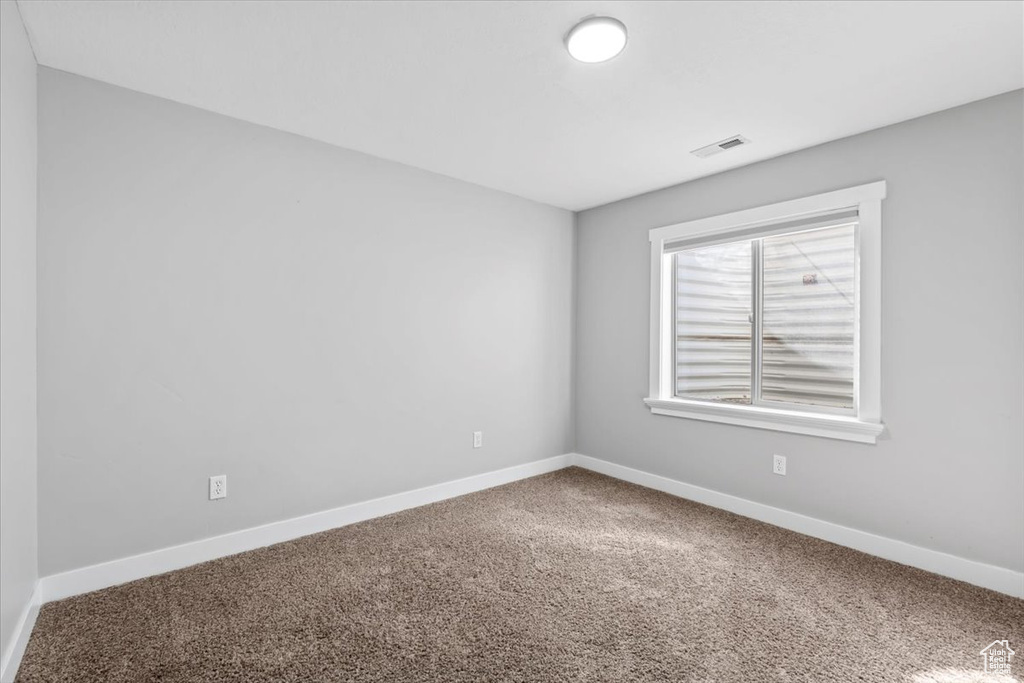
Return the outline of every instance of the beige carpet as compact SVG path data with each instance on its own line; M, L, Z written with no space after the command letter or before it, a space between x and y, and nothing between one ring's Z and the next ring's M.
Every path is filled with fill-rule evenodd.
M388 681L608 681L822 682L887 681L958 683L1017 680L982 674L980 650L995 639L1008 639L1018 653L1013 671L1024 672L1024 602L589 472L575 468L43 606L21 667L17 682L102 681Z

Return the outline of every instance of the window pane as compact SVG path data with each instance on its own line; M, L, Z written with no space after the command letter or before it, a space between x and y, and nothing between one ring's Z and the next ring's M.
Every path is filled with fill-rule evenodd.
M842 408L853 408L854 378L855 284L855 226L849 225L767 238L763 239L762 400Z
M680 251L675 258L676 396L694 399L749 404L751 395L751 355L752 247L750 241Z

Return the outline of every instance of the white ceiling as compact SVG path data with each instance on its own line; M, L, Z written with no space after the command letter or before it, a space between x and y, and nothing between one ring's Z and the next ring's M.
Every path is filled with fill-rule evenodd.
M36 1L18 2L40 64L372 154L568 209L579 210L975 100L1024 86L1024 15L1021 2L511 2L370 2ZM573 62L562 46L563 35L581 17L595 13L615 16L627 25L631 39L624 53L610 63L590 65ZM739 132L755 143L703 161L688 152Z

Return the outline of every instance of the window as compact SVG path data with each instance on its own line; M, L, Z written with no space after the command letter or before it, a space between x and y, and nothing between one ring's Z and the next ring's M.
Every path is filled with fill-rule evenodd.
M647 404L654 413L872 443L883 430L880 414L880 204L885 195L884 181L807 198L652 230L651 379Z

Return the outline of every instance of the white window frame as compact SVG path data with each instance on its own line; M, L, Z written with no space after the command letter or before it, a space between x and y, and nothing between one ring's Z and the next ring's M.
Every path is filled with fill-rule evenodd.
M884 430L881 415L881 202L886 196L886 181L872 183L713 217L650 229L651 260L650 359L649 395L643 400L654 414L701 420L874 444ZM744 405L685 399L675 396L673 281L673 250L666 251L666 245L683 240L699 245L701 240L720 241L731 233L743 233L736 238L743 239L763 225L767 231L775 224L856 208L858 215L856 254L857 294L855 327L854 396L855 408L852 414L834 414L810 407L806 410L755 405Z

